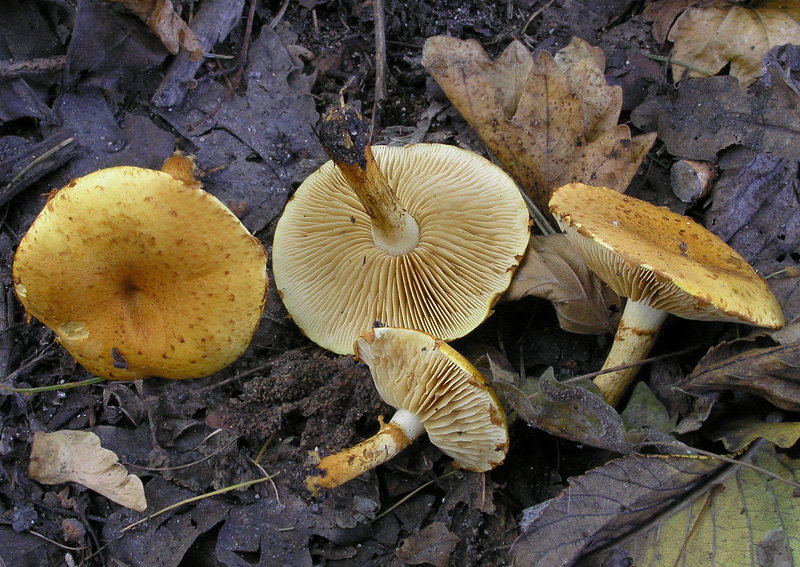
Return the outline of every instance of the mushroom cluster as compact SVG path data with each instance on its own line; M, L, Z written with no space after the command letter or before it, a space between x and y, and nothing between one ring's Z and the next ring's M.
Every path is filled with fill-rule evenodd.
M332 488L391 458L427 430L430 440L467 470L486 471L503 460L507 447L505 415L489 385L471 365L444 342L467 334L490 315L494 304L507 287L528 245L530 222L527 207L514 181L501 169L477 154L443 144L416 144L403 147L370 146L368 123L352 107L336 106L322 119L319 136L331 159L303 182L287 205L277 225L273 243L272 260L277 290L293 320L312 342L339 354L353 354L369 365L376 387L383 398L398 411L373 437L352 448L317 461L316 473L307 478L308 489Z
M88 372L113 380L127 380L155 376L177 379L207 376L228 365L245 352L260 319L267 291L266 254L262 245L219 200L202 190L190 173L193 165L184 158L170 158L165 167L173 173L126 166L100 170L73 181L52 196L19 245L12 268L16 293L28 313L52 329L60 342Z
M691 219L607 188L572 183L555 190L550 201L550 210L562 229L589 266L614 292L628 299L610 352L603 366L604 370L638 361L646 357L664 320L669 313L688 319L712 321L728 321L778 329L784 325L782 310L767 284L743 258L718 237ZM609 404L615 406L620 402L634 378L638 367L603 373L594 380Z

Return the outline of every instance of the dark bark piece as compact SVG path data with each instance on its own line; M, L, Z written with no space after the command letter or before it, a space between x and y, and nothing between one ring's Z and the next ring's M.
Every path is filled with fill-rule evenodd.
M200 8L192 21L191 27L206 53L226 37L237 22L242 13L245 0L206 0L200 4ZM189 82L195 75L204 61L191 59L191 54L184 50L177 55L168 70L165 76L152 98L153 104L158 107L168 107L180 104L183 100L187 92Z

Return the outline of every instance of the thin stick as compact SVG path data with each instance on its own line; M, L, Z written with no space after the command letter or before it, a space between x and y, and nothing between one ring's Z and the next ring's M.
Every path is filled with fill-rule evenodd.
M564 383L570 383L586 379L591 379L597 376L608 373L648 364L662 360L684 355L698 349L702 345L696 345L682 350L648 358L635 362L605 369L575 377L561 381Z
M386 95L386 48L384 0L373 0L373 12L375 41L376 45L375 66L375 99L374 103L376 107L380 105Z
M270 29L274 29L278 24L283 17L289 5L290 0L284 0L278 12L274 17L269 23L268 26Z
M235 375L218 383L210 385L195 391L193 395L199 396L209 391L223 386L231 382L245 378L269 368L274 365L274 361L270 361L266 363L241 373Z
M35 158L16 175L8 184L8 186L12 185L25 175L31 169L74 141L74 137L69 137L52 148L48 149L45 153Z
M720 484L715 484L710 490L705 502L702 507L689 533L685 539L673 566L674 567L678 567L691 539L695 533L702 520L710 506L715 496L725 490L724 485Z
M537 10L530 16L520 31L519 35L521 36L525 34L528 27L534 19L548 7L553 4L554 0L550 0L548 4Z
M237 68L236 74L227 93L211 111L201 119L187 127L190 132L207 120L213 117L228 101L240 84L247 61L249 47L249 43L251 38L256 4L256 0L251 0L242 45L241 53Z
M106 382L107 379L100 377L94 377L82 381L38 387L26 388L16 388L0 384L0 388L7 391L19 393L29 394L53 391L57 391L81 387ZM36 362L35 360L31 362Z
M8 79L29 76L36 76L44 74L63 71L66 67L66 56L55 56L21 61L0 61L0 78L4 78Z
M734 465L751 469L765 475L794 488L800 489L800 483L784 478L777 474L747 462L711 452L695 448L690 446L675 442L657 441L648 441L643 445L650 446L662 446L684 450Z
M386 515L407 501L419 492L434 483L446 477L454 474L460 472L458 468L444 474L422 485L405 496L393 505L375 517L374 521L378 520Z
M666 57L644 52L641 53L646 57L660 62L664 62L668 64L672 64L683 67L701 74L708 77L712 77L716 75L715 74L705 70L699 68L688 63L676 60Z
M142 470L158 472L156 471L172 471L187 468L201 463L210 459L221 452L225 450L235 443L239 439L237 437L227 444L201 459L188 463L182 465L178 465L170 467L148 467L130 463L125 463L125 466L133 467Z
M126 532L134 527L158 516L170 510L186 504L194 502L210 497L225 493L269 480L276 475L269 476L260 478L230 486L214 491L177 502L133 523L126 526L120 530L120 534Z

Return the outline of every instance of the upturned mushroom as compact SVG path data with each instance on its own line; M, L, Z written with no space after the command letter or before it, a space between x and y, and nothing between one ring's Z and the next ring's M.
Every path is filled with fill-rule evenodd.
M336 107L324 118L319 134L332 159L306 179L288 203L275 231L272 256L276 286L291 317L310 339L326 349L343 354L353 354L353 340L376 321L392 326L420 329L447 341L465 335L488 317L525 252L529 236L529 217L524 200L512 179L498 167L475 153L442 144L416 144L403 147L369 146L368 124L351 108Z
M389 460L426 431L431 442L454 460L456 465L470 471L483 472L492 469L504 460L508 447L508 434L505 414L492 388L473 365L446 343L420 331L380 326L365 333L356 340L355 349L358 358L369 366L376 387L381 397L398 411L387 424L381 419L378 434L353 447L322 458L316 466L316 474L305 479L309 490L315 493L322 488L334 488Z
M603 370L638 361L646 357L664 320L669 313L688 319L712 321L727 321L772 328L783 327L784 319L780 306L766 283L742 257L715 235L691 219L610 189L574 183L555 189L549 207L564 232L592 270L616 293L628 299L610 352L603 366ZM610 405L618 405L639 370L634 367L599 375L594 381Z
M56 332L59 341L88 372L113 380L125 380L156 376L179 379L205 376L218 371L239 357L248 345L260 319L267 289L266 254L262 245L220 201L200 188L200 184L187 178L186 182L164 172L134 167L112 167L74 180L52 196L21 242L14 258L13 275L16 293L28 313Z

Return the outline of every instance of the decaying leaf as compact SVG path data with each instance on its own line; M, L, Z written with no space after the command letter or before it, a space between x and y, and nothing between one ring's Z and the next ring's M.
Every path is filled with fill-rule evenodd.
M522 530L512 549L518 567L548 567L554 565L571 565L581 556L616 540L650 521L703 483L713 473L721 467L721 461L705 458L693 458L685 455L647 456L633 454L610 462L579 477L570 479L568 488L554 499L541 505L535 514L523 517ZM708 563L698 562L690 565L704 565ZM644 561L636 565L649 565ZM680 543L674 550L680 550Z
M700 361L694 370L679 387L685 391L695 393L724 390L744 391L764 398L782 409L793 411L800 411L800 337L800 322L776 332L723 343L711 349Z
M609 187L624 191L654 140L654 133L632 138L627 126L616 125L623 98L621 88L607 86L603 76L605 61L602 51L577 38L555 56L543 51L534 58L521 42L513 41L496 61L491 61L479 44L473 40L463 41L453 37L438 36L426 39L422 62L458 110L541 211L546 211L552 188L574 181Z
M653 35L657 42L664 43L675 19L690 5L698 5L703 4L708 5L712 4L714 0L657 0L647 5L642 14L642 19L647 22L653 22Z
M702 490L677 496L674 507L662 514L650 514L642 524L642 530L607 552L580 563L584 566L606 565L611 556L621 560L616 565L647 565L653 567L664 567L704 565L790 567L800 562L800 501L794 493L794 488L769 474L795 481L800 462L774 450L773 446L765 443L749 457L750 462L765 472L743 467L726 465L717 476L709 478ZM623 484L608 487L608 494L621 495L644 478L634 477ZM664 488L664 484L657 484L650 489L656 493ZM578 494L572 492L573 511ZM529 564L517 562L522 567ZM666 477L668 487L671 479Z
M516 386L495 376L493 386L505 399L511 408L530 425L559 437L620 453L628 453L632 451L622 419L615 409L606 404L599 392L595 394L581 386L574 386L556 381L551 368L539 380L538 391L529 396ZM592 388L591 382L587 381L585 386Z
M591 271L563 234L542 236L533 235L529 241L528 250L513 277L510 286L503 297L503 301L514 301L529 296L544 298L552 302L556 311L561 328L571 332L586 334L614 333L618 320L618 315L621 311L620 299Z
M583 444L624 454L628 454L649 441L674 441L669 434L675 426L675 419L670 419L665 408L643 382L637 385L624 411L620 414L605 402L596 387L588 379L576 385L559 382L555 379L552 369L548 369L538 380L529 377L519 388L516 375L504 370L489 357L489 368L496 391L502 395L509 407L530 425L559 437Z
M60 484L66 482L75 482L93 490L118 504L137 511L144 511L147 505L142 482L137 476L128 474L127 470L118 461L117 454L101 447L99 437L92 432L62 430L51 433L35 432L33 441L28 474L31 479L44 484Z
M787 83L782 71L775 65L770 65L769 72L746 93L740 90L735 79L727 76L691 78L678 84L677 97L665 95L651 99L636 108L630 118L640 128L657 129L658 135L672 155L698 160L715 162L719 151L739 144L758 153L768 152L796 161L800 160L800 147L798 143L800 124L799 98L794 85Z
M174 10L171 0L106 0L108 1L122 4L142 20L159 38L170 53L177 54L181 46L189 52L192 60L198 60L203 57L204 51L197 37L191 29Z
M667 409L656 397L647 385L643 382L637 382L629 400L620 415L626 430L626 436L633 446L645 444L649 441L675 441L670 435L676 424L677 418L669 416Z
M753 83L762 72L761 59L773 46L800 43L800 3L783 0L759 0L746 4L724 0L716 0L711 3L705 2L689 6L674 22L666 39L675 43L671 56L674 60L689 64L711 74L715 74L730 64L730 75L737 78L742 89ZM685 67L674 64L672 69L674 78L678 79L687 71ZM653 25L658 29L664 26L663 20L674 14L666 9L660 20ZM688 72L692 76L702 75L697 71L692 70Z
M727 451L735 453L744 449L757 439L762 438L782 448L791 448L800 438L800 422L780 422L776 423L766 422L754 416L747 416L731 421L726 421L706 432L706 436L715 441L722 441Z
M780 303L787 320L796 319L800 312L800 279L789 277L781 270L797 268L800 243L800 184L798 180L798 158L783 159L772 153L756 156L742 167L726 169L714 186L710 206L705 212L704 224L741 254L763 276L775 275L768 280L771 289ZM792 145L797 145L800 140L796 135Z
M450 563L450 555L460 541L458 537L447 528L446 524L438 521L432 523L421 530L405 539L402 545L396 552L397 557L402 560L404 564L413 565L425 565L429 564L439 567L447 567Z

